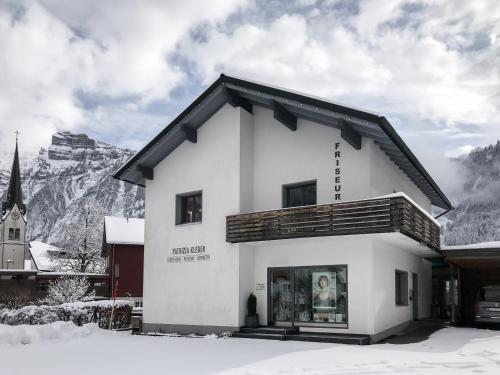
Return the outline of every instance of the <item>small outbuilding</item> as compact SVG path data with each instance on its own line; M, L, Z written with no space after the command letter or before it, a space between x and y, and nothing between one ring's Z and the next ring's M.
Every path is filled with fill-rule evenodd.
M144 249L144 219L106 216L104 222L102 254L105 260L106 270L110 277L109 290L109 295L112 296L116 287L118 297L125 297L134 300L136 307L142 307L143 287Z

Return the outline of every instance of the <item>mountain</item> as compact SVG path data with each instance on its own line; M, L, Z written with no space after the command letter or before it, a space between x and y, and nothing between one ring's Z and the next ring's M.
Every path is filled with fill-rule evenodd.
M52 137L52 143L48 149L42 148L37 157L22 161L21 167L24 201L27 207L28 224L27 235L28 240L38 240L60 246L64 237L66 225L77 217L75 213L79 203L88 199L103 207L108 214L133 217L144 217L144 188L114 180L110 175L135 153L131 150L119 148L90 138L84 134L75 134L68 132L57 132ZM10 171L0 170L0 191L5 199Z
M500 140L496 144L474 150L468 154L453 160L461 174L456 183L461 185L459 192L453 199L456 208L441 219L444 232L444 244L449 245L457 245L500 240Z
M24 160L21 166L24 200L27 207L28 223L27 239L44 241L56 245L62 245L66 225L77 218L76 209L81 201L89 199L104 208L108 214L119 216L144 217L144 188L114 180L110 175L135 153L131 150L115 147L93 139L84 134L75 134L68 132L58 132L53 135L51 144L47 149L42 148L37 156ZM451 197L456 208L441 218L443 233L443 242L447 245L457 245L500 240L500 141L493 145L477 149L468 154L452 160L453 166L460 172L455 177L457 190ZM10 170L0 169L0 194L4 200L9 180ZM10 166L6 162L3 167Z

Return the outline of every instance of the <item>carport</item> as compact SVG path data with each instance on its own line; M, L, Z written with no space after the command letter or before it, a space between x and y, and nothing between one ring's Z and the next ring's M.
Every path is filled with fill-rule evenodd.
M491 242L467 245L455 246L442 246L441 249L444 259L449 266L449 276L451 292L450 294L451 298L452 311L457 312L452 317L452 321L462 320L463 322L470 323L473 319L473 307L479 287L490 285L500 285L500 241L496 242ZM452 290L457 287L456 293Z

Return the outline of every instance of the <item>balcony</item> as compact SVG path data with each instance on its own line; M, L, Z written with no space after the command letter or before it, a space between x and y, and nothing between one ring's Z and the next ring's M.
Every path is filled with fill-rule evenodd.
M269 211L231 215L226 217L226 242L236 243L325 236L385 233L399 232L431 249L439 251L440 247L440 227L418 207L403 195L394 196L358 201L311 206L296 207Z

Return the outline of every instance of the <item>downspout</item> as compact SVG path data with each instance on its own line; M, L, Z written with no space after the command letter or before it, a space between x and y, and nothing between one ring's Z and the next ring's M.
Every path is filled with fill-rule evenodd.
M112 244L112 264L110 265L111 269L111 282L110 297L114 296L113 295L114 287L114 278L115 260L115 244Z

